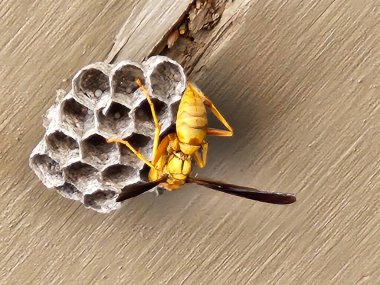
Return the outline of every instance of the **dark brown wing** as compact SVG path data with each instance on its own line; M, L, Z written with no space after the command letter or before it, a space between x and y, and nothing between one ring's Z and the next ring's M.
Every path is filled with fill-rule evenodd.
M168 178L165 176L160 179L154 181L138 184L128 186L124 187L122 191L117 198L116 201L119 202L132 198L150 190L166 180Z
M287 193L281 193L261 191L254 188L225 183L211 180L207 179L201 179L188 177L187 182L192 183L204 186L209 188L215 190L229 194L246 198L262 202L276 204L290 204L295 202L296 198L293 194Z

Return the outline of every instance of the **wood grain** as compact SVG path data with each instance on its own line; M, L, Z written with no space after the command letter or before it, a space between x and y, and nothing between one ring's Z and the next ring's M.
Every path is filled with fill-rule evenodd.
M43 134L41 116L54 101L54 89L69 88L70 77L83 65L100 60L140 59L149 54L187 8L188 3L174 4L153 5L153 1L45 1L7 1L0 6L3 23L0 27L0 90L2 95L0 129L3 136L0 154L1 199L0 224L0 279L2 284L337 284L376 284L380 282L379 208L380 196L379 160L380 84L380 7L376 1L335 0L307 1L233 1L226 9L218 26L196 39L199 48L182 50L189 58L173 49L172 56L185 64L190 76L215 103L236 130L232 139L211 138L209 164L201 175L270 190L297 193L298 203L285 207L255 203L193 186L158 197L144 195L129 202L118 212L108 215L98 214L45 189L28 167L28 155ZM162 27L151 22L159 14ZM145 25L155 37L147 39Z

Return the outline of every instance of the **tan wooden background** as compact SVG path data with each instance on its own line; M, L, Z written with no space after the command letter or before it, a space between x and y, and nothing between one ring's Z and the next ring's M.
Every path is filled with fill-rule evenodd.
M201 172L205 176L266 189L297 193L298 203L287 207L259 204L192 186L184 190L157 197L147 194L133 200L111 215L98 214L45 189L28 166L28 155L43 135L42 116L54 100L56 88L68 89L71 77L80 67L95 61L116 61L126 58L141 60L149 54L188 7L189 1L100 1L6 0L0 2L0 127L1 135L0 158L1 196L0 203L0 284L380 284L380 278L380 50L380 2L376 0L305 0L235 1L226 8L221 23L206 35L202 47L186 59L189 75L220 108L236 130L233 139L211 139L208 168ZM183 54L173 57L183 61Z

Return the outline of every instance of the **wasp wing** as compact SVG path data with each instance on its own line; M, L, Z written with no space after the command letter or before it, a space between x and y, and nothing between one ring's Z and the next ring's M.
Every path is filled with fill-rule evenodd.
M192 183L204 186L209 188L215 190L229 194L242 197L249 199L267 203L276 204L290 204L295 202L296 198L293 194L289 193L285 193L269 192L258 190L254 188L225 183L211 180L207 179L201 179L188 177L187 182Z
M154 181L142 183L140 184L131 185L124 187L122 191L119 195L116 200L116 202L121 202L128 199L132 198L150 190L166 180L168 178L164 176L164 177Z

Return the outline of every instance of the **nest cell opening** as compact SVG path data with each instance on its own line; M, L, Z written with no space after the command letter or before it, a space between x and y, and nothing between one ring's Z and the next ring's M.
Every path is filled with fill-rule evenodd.
M109 77L100 70L94 68L90 68L82 72L78 81L78 87L81 92L92 101L96 101L101 97L103 92L108 92L110 88L109 83Z
M69 183L65 183L64 185L57 187L56 188L58 193L64 197L67 198L75 200L81 200L82 196L82 193L73 185Z
M152 115L151 111L150 106L147 100L145 99L137 108L136 106L135 115L136 123L139 124L143 124L147 123L150 125L154 126L153 116ZM167 118L164 118L164 115L167 114L167 105L163 102L157 99L157 98L153 98L151 99L154 105L155 111L158 118L159 122Z
M130 144L136 148L136 149L140 149L144 148L148 145L151 140L151 138L141 134L135 133L132 134L126 138Z
M98 171L93 167L92 166L85 163L79 162L75 162L75 163L65 168L65 174L67 179L79 188L83 187L84 186L89 183L97 181L97 175Z
M107 143L106 139L100 135L94 134L83 140L82 148L82 154L83 158L90 163L100 167L108 163L108 161L112 159L113 155L117 153L117 149L114 143Z
M84 205L87 207L92 208L96 210L103 210L103 208L107 208L107 204L109 204L111 199L113 199L117 194L116 192L109 190L98 190L94 192L95 193L85 195L83 201L84 199Z
M49 134L46 138L46 142L48 147L52 152L57 154L61 156L65 156L74 151L79 151L79 146L77 142L71 137L67 135L60 131L56 131L56 132Z
M126 140L137 150L139 151L150 160L150 156L147 155L151 152L150 151L153 143L153 140L149 137L141 134L135 133L134 133L124 139ZM133 166L139 168L139 169L143 167L144 163L144 162L139 159L130 149L123 145L120 145L120 149L121 161L125 164Z
M135 169L129 166L121 165L122 164L117 164L111 166L104 170L102 174L103 178L104 181L113 184L125 184L132 178L136 176L137 172Z
M140 171L139 174L140 172L140 179L143 181L147 182L149 181L148 176L149 175L150 167L148 165L144 164L144 165Z
M43 183L47 185L47 187L52 187L55 183L59 184L60 181L63 181L63 176L62 171L58 163L46 154L38 154L33 157L31 161L35 168L36 173Z
M176 93L176 89L182 78L182 75L178 66L172 63L168 62L163 62L158 64L155 69L151 75L151 84L153 92L156 96L162 100L167 100Z
M92 121L93 113L93 112L86 107L79 103L75 100L72 98L67 100L62 103L62 120L63 122L68 124L78 132L79 131L83 131L84 128L86 123Z
M139 92L135 92L139 89L139 87L136 82L136 79L140 79L145 86L145 81L143 71L139 68L135 66L131 65L125 65L116 70L113 76L112 81L114 92L117 98L121 99L127 104L132 106L138 101L138 97L145 96Z
M136 79L140 79L143 84L145 84L145 81L143 71L139 68L135 66L131 65L125 65L116 71L113 77L113 81L114 87L115 92L127 95L133 94L139 87L136 83Z
M173 119L174 117L174 120L176 120L179 107L180 103L180 99L179 101L175 102L170 105L170 112Z
M130 109L116 102L112 102L106 113L107 114L102 114L104 109L100 109L98 113L99 129L114 134L120 134L124 130L130 125L132 121L129 115Z

